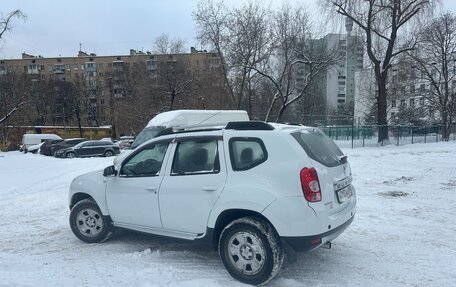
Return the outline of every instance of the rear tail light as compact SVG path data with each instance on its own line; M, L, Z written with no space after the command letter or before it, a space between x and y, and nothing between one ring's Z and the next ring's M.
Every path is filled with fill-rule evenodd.
M315 169L313 168L305 168L301 170L300 175L302 189L304 196L308 202L317 202L321 201L321 193L320 186L317 173Z

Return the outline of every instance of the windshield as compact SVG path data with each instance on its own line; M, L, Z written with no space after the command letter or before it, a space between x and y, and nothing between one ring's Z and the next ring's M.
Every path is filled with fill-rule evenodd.
M133 143L132 142L131 148L134 149L143 143L150 139L154 138L158 133L164 129L164 127L159 127L155 126L153 127L148 127L144 128L136 138Z
M299 143L306 152L310 158L326 166L331 167L339 165L346 161L346 157L344 157L342 152L339 148L331 139L318 129L310 129L295 133L291 134Z

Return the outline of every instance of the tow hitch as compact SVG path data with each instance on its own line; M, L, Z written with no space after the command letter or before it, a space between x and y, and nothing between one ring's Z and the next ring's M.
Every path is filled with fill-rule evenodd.
M325 247L328 249L331 249L332 245L333 244L329 241L327 242L322 246Z

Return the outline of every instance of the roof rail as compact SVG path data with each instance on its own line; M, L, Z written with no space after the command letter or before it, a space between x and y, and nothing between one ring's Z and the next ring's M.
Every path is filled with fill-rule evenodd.
M238 121L234 122L228 122L228 124L218 124L196 125L183 126L171 127L167 128L159 132L155 137L173 134L190 132L211 131L224 129L239 130L274 130L273 126L265 122L259 121Z
M230 122L226 125L225 129L240 130L274 130L273 126L265 122L261 121L240 121L238 122Z

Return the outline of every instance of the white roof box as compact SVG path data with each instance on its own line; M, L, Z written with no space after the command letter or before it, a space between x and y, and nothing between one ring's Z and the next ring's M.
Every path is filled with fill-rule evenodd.
M157 126L166 127L173 127L193 125L206 124L219 124L231 122L236 121L249 121L249 118L247 112L242 110L173 110L175 111L164 112L159 114L150 120L147 127L153 127Z

